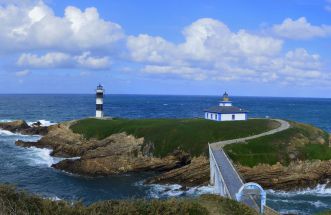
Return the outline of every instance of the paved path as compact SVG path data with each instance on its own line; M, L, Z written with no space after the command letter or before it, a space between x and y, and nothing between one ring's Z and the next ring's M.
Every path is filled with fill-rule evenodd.
M244 183L229 159L223 150L219 148L211 146L211 150L213 154L218 167L220 171L225 184L226 184L227 189L231 198L232 199L236 200L236 194ZM258 207L254 200L250 198L246 199L244 199L244 203L248 206L252 208L254 208L258 210Z
M287 121L279 119L271 119L280 123L280 125L279 127L266 132L260 134L247 137L235 139L223 141L216 142L211 144L213 147L217 147L221 148L229 144L245 142L245 141L261 137L269 135L286 130L286 129L290 128L290 124Z
M231 161L227 156L222 147L229 144L240 143L249 140L273 134L288 129L291 125L286 121L278 119L273 119L281 124L278 128L260 134L247 137L224 141L217 142L212 144L210 144L210 148L216 163L223 178L226 185L228 191L232 199L236 200L236 194L244 183L240 176L234 167ZM246 198L243 202L252 208L258 209L256 202L251 198Z

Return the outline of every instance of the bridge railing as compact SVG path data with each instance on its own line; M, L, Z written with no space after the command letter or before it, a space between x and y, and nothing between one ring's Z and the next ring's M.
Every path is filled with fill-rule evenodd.
M211 184L215 186L216 188L216 192L221 195L226 197L231 198L231 195L227 186L221 173L221 171L218 165L213 153L211 149L210 144L208 144L209 148L210 162L210 176ZM221 191L222 187L219 187L219 183L216 181L213 180L220 180L221 184L221 186L222 184L224 189L222 190ZM216 176L218 177L215 177Z
M208 144L209 148L210 162L210 174L211 184L215 186L215 190L217 194L239 201L239 199L237 199L237 195L242 195L237 193L235 198L231 193L230 193L227 185L222 175L222 171L221 170L219 165L223 165L218 163L216 159L214 153L215 148ZM271 214L273 215L278 213L270 208L268 208L264 211L265 207L265 197L264 195L264 200L261 199L261 208L260 207L257 203L255 199L251 195L246 199L242 199L242 202L247 205L260 212L262 212L263 210L264 214ZM236 192L239 192L239 188L246 185L250 184L245 184L244 180L241 174L237 171L232 162L232 161L220 147L219 149L220 151L227 161L226 161L230 167L233 171L239 181L238 187L238 191ZM262 191L261 193L261 197L262 199Z
M224 151L225 158L226 157L234 171L237 175L239 179L240 179L243 184L245 183L245 182L244 178L240 172L238 172L234 166L232 161Z

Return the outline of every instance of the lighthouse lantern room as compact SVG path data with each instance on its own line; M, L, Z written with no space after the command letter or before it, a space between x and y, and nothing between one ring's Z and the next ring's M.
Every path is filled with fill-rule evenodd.
M104 117L103 108L103 104L104 90L102 85L101 87L100 83L98 87L97 85L96 94L96 118L100 118Z

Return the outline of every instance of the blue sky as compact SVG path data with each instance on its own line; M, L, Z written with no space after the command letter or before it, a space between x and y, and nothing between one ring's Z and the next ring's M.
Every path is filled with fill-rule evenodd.
M0 93L92 93L96 85L100 83L106 87L108 93L143 94L168 94L217 95L226 90L232 95L255 96L289 96L312 97L330 97L331 83L331 0L272 0L230 1L146 0L137 1L83 0L78 1L46 0L42 1L36 0L0 0L0 68Z

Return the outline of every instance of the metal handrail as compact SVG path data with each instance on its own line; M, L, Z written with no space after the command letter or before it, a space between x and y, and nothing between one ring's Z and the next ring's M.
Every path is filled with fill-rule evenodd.
M210 146L209 142L208 144L209 148L210 155L211 154L215 164L216 164L216 166L220 176L221 176L221 179L225 187L227 193L230 198L231 198L231 194L230 193L223 177L220 170L215 158Z

